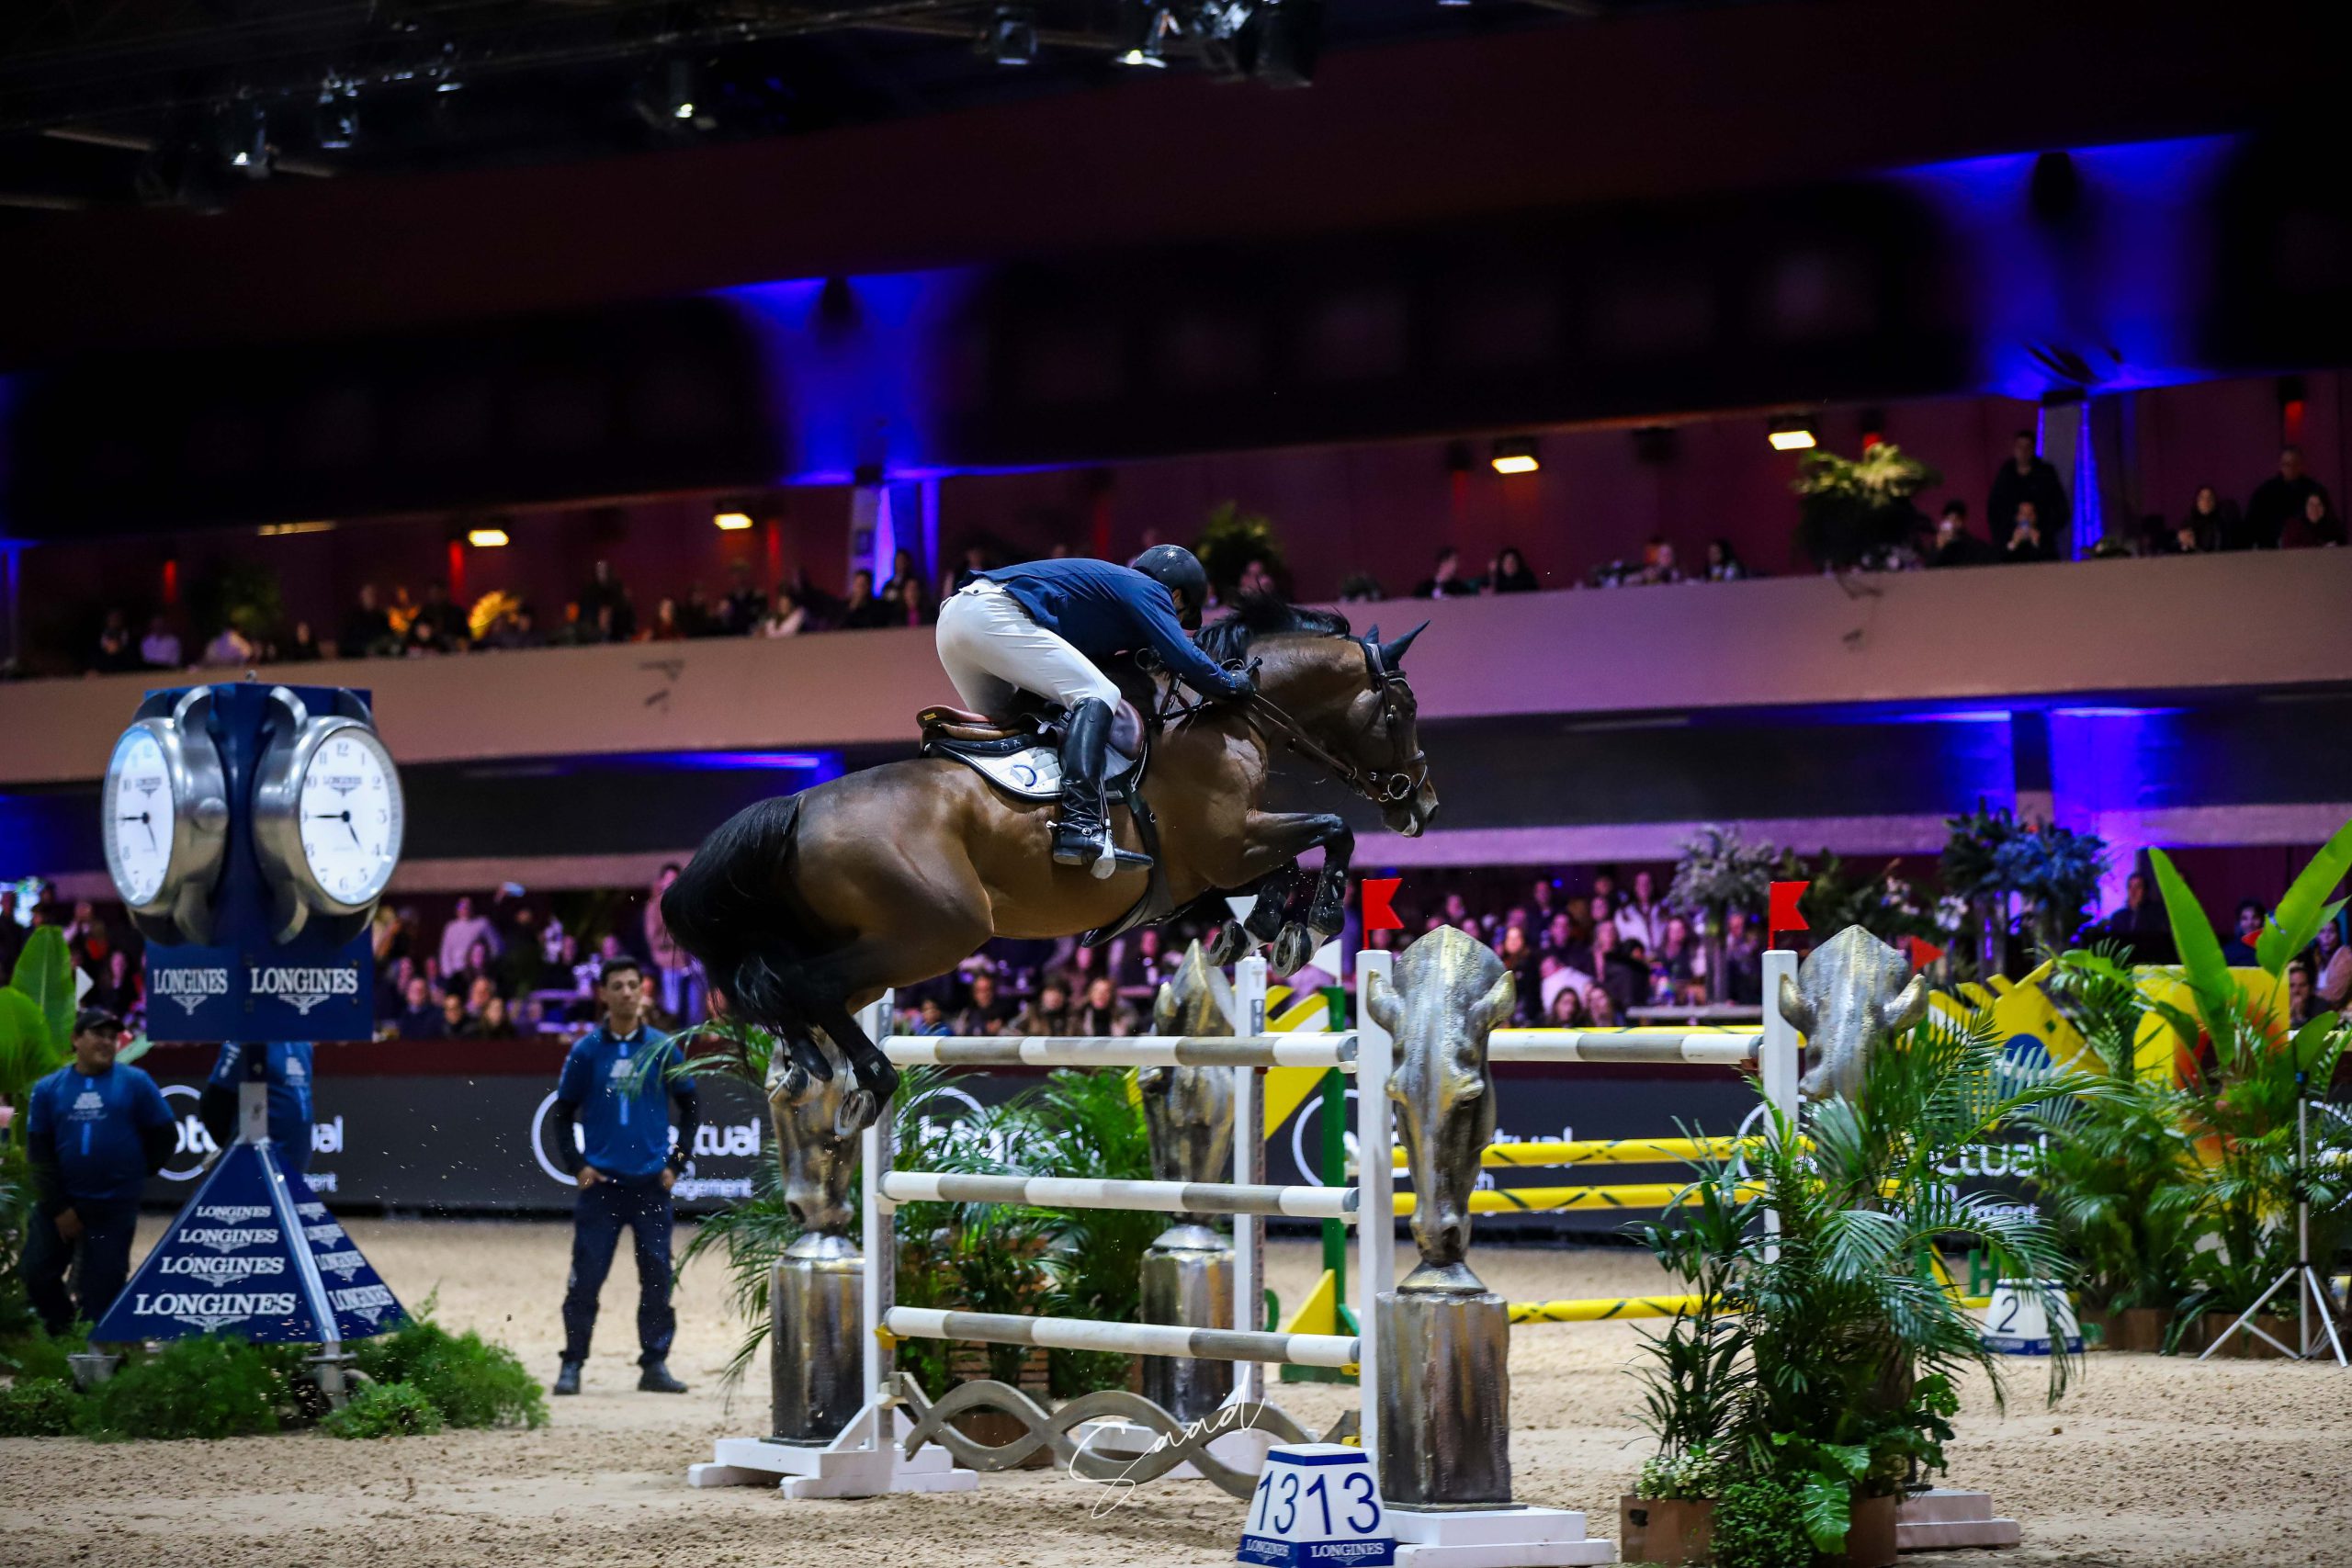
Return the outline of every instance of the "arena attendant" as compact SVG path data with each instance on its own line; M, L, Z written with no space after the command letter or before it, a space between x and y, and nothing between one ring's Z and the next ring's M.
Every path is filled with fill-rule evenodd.
M28 1296L49 1334L67 1335L77 1315L93 1323L101 1320L127 1280L142 1185L166 1162L175 1148L174 1119L153 1078L138 1067L115 1062L124 1031L120 1019L102 1009L86 1009L74 1020L73 1062L39 1080L29 1095L28 1145L36 1205L28 1224L23 1269Z
M637 960L622 957L605 963L595 989L605 1018L574 1043L561 1069L552 1117L557 1156L578 1181L571 1265L562 1311L566 1341L553 1393L577 1394L589 1350L601 1292L624 1228L633 1235L639 1281L639 1391L683 1394L687 1386L669 1373L665 1360L676 1330L672 1294L673 1189L698 1125L698 1099L690 1078L671 1073L682 1059L673 1041L644 1021L644 978ZM677 1136L673 1147L668 1111L675 1106Z

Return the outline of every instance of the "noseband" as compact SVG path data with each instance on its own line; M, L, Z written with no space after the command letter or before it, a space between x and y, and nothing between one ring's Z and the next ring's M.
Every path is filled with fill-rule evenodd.
M1313 739L1287 711L1261 693L1253 691L1244 701L1249 721L1262 736L1318 764L1347 787L1376 807L1396 806L1413 799L1426 784L1430 769L1425 751L1417 750L1403 768L1389 770L1367 769L1334 752ZM1368 637L1355 639L1364 655L1368 682L1380 702L1375 722L1394 724L1397 689L1408 684L1402 671L1389 669L1377 643Z

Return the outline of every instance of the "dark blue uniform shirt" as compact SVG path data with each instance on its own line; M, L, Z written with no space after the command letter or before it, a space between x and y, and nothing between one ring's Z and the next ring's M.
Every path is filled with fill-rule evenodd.
M1176 615L1167 588L1131 568L1092 559L1045 559L978 574L1002 586L1038 625L1057 634L1100 667L1120 653L1152 649L1168 669L1201 692L1230 697L1243 695L1251 688L1243 677L1225 671L1193 643Z
M71 1064L40 1079L29 1096L28 1140L39 1144L44 1133L53 1135L60 1188L68 1201L137 1201L148 1174L145 1135L151 1130L170 1124L174 1118L153 1077L134 1066L116 1065L101 1075L85 1075Z
M669 1161L671 1147L669 1104L683 1086L670 1083L667 1071L681 1059L672 1038L642 1023L635 1035L616 1040L601 1025L589 1031L572 1047L561 1069L557 1092L557 1104L575 1107L573 1116L583 1135L585 1162L607 1176L636 1179L654 1175Z

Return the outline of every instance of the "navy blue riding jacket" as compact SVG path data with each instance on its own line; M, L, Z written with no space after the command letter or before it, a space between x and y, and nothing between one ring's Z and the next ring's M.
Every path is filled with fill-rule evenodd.
M1118 655L1148 647L1170 671L1202 693L1230 697L1243 696L1251 689L1246 678L1224 671L1193 644L1174 612L1168 590L1150 577L1125 566L1093 559L1044 559L983 572L978 575L1001 586L1038 625L1062 637L1099 666Z

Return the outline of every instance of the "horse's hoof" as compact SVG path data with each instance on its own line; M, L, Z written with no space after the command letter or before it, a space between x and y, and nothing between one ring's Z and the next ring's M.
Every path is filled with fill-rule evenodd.
M1249 937L1238 922L1229 920L1220 924L1212 934L1204 954L1211 966L1221 967L1234 963L1246 954L1249 945Z
M1306 965L1312 958L1317 944L1313 932L1304 924L1291 923L1283 926L1275 938L1270 952L1270 971L1277 977L1288 977Z

